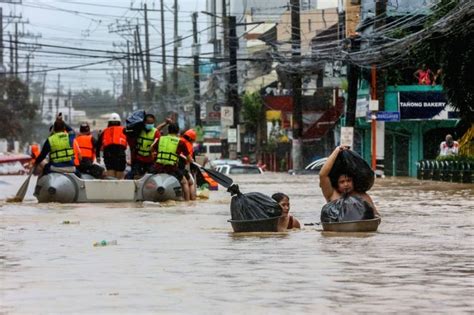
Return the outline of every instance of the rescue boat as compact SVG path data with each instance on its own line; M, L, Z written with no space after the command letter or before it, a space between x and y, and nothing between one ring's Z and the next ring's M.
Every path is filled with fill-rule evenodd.
M40 203L56 202L61 203L86 203L125 202L144 201L163 202L169 200L180 200L182 196L182 190L180 184L176 178L167 174L147 174L140 179L136 180L96 179L84 174L82 179L71 173L50 173L39 178L35 188L34 195Z

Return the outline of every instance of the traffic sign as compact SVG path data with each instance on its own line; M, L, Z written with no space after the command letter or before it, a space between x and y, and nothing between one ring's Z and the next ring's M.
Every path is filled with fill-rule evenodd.
M380 111L375 113L377 122L378 121L395 122L401 121L400 120L400 112L392 112Z

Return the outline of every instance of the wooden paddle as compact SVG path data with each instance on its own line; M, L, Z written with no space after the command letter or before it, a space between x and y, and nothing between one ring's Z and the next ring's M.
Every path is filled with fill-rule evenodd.
M194 165L199 168L203 170L214 180L221 185L226 188L228 188L233 184L233 180L229 177L217 171L210 169L205 168L195 162L193 162Z
M23 201L25 196L28 189L29 184L31 177L33 174L36 168L37 167L33 167L30 171L25 181L21 186L14 197L10 198L7 198L6 202L21 202Z

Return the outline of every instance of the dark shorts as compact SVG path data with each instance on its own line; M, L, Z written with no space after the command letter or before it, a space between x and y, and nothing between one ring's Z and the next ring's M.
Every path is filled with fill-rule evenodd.
M83 158L80 163L80 164L77 168L81 173L88 174L96 178L101 178L103 174L104 170L103 167L93 163L90 159L85 159Z
M181 182L181 180L182 180L184 176L183 171L178 169L179 170L171 171L167 172L167 174L171 175L178 179L179 182Z
M143 175L147 173L152 173L154 168L154 163L146 163L141 161L135 160L132 165L131 170L134 176L135 175Z
M126 157L125 150L123 147L117 146L109 146L105 148L103 153L104 157L104 162L107 170L112 170L122 172L125 170L126 166Z

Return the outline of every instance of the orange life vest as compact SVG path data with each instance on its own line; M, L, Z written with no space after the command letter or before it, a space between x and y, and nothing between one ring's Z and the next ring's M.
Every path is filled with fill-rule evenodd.
M106 147L113 144L115 145L119 145L125 148L127 147L127 140L125 135L123 132L124 127L122 126L112 126L104 129L102 136L102 148Z
M183 137L181 137L182 143L183 141L186 146L190 156L193 156L193 144L189 141Z
M92 136L93 135L80 135L76 137L76 140L80 149L81 154L82 158L87 158L91 160L95 160L95 149L93 145Z
M33 156L33 160L37 160L36 159L40 154L40 149L38 144L32 144L30 147L31 153Z

